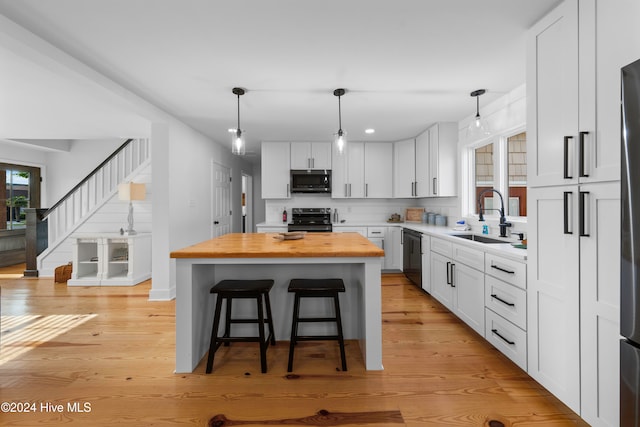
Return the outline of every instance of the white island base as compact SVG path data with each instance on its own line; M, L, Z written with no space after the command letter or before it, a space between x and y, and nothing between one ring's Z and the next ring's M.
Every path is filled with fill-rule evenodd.
M341 312L345 339L358 339L367 370L382 370L381 264L383 258L375 257L302 257L298 258L176 258L177 281L176 286L176 373L192 373L208 351L211 332L215 298L209 291L214 284L224 279L273 279L275 283L270 295L276 339L280 341L288 341L290 336L293 306L293 294L287 291L289 281L294 278L343 278L346 292L340 295ZM303 315L312 315L322 313L332 313L333 307L331 301L302 301ZM255 317L255 300L234 302L234 317L241 317L245 312L247 317ZM333 333L334 325L308 324L299 327L311 328L309 333ZM256 334L254 325L234 325L234 331L242 334L242 327L253 328L248 334Z

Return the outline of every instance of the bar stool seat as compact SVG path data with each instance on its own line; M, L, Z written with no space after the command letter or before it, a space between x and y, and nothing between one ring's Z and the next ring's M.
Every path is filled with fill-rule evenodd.
M294 350L295 346L298 341L311 341L334 340L338 341L341 355L342 371L347 371L342 324L340 310L338 294L345 291L345 286L342 279L292 279L289 284L288 291L294 293L294 305L290 344L288 364L288 372L291 372L293 368ZM333 298L335 315L334 317L300 317L300 302L301 298ZM302 322L335 322L337 330L337 335L298 335L298 325Z
M210 294L217 294L206 372L211 374L215 353L223 343L226 347L232 342L258 342L260 346L261 372L267 373L266 351L270 342L273 346L276 343L269 297L269 292L274 285L274 280L222 280L210 289ZM257 318L232 318L232 301L236 298L251 298L256 299L257 307ZM253 323L258 325L258 336L243 336L235 337L231 336L231 325L240 323ZM222 305L222 301L226 299L225 327L223 336L218 336ZM265 325L268 326L269 334L265 338ZM266 318L263 312L266 307Z

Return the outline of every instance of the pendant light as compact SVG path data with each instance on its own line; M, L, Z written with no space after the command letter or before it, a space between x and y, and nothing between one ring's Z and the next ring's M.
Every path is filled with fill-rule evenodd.
M232 135L232 154L239 155L245 155L246 146L243 134L243 132L240 127L240 96L245 94L245 90L241 88L235 87L232 91L237 97L237 127Z
M482 139L490 135L490 131L488 126L486 120L482 120L479 111L479 97L487 92L485 89L479 89L470 93L470 97L471 96L476 98L476 115L469 125L467 129L467 138L470 140L477 140Z
M347 142L346 137L346 132L342 130L341 121L341 105L340 101L342 96L346 93L345 89L340 88L334 90L333 94L338 97L339 119L339 128L338 132L334 136L334 143L336 147L336 152L341 156L346 150L346 146Z

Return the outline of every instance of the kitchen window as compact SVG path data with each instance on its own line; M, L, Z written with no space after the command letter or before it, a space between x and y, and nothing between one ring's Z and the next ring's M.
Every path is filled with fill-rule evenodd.
M468 194L465 210L469 216L478 215L478 197L484 190L493 188L498 190L504 197L506 216L526 221L527 190L526 131L517 131L494 137L481 143L470 146L466 152L470 172L464 181L469 183L468 187L464 193ZM487 192L482 197L482 203L486 217L497 216L500 205L500 199L495 193Z

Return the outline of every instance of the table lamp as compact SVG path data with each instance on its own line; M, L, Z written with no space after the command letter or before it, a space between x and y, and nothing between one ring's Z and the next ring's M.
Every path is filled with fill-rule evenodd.
M133 207L132 200L145 200L146 191L145 184L141 184L130 182L128 183L123 183L118 185L118 189L119 199L122 200L129 201L128 222L128 228L126 231L126 235L134 235L137 233L133 228Z

